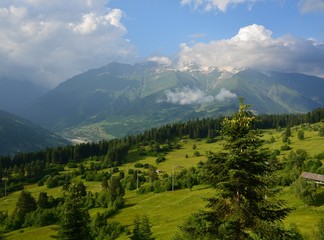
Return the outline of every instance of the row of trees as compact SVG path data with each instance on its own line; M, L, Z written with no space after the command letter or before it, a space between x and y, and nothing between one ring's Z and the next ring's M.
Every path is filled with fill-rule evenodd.
M127 153L129 147L141 144L146 145L153 141L163 143L174 138L181 138L185 136L193 139L202 138L213 138L219 135L219 131L224 117L215 118L195 119L182 123L178 123L168 124L159 128L153 128L135 136L128 136L124 138L107 141L103 140L98 142L77 144L78 145L70 145L62 147L51 148L41 151L30 153L18 153L12 156L0 156L0 169L4 169L12 167L38 160L47 163L60 163L65 164L71 161L77 162L88 157L103 156L107 156L110 162L118 162L119 165L125 161L124 157ZM320 108L306 114L284 114L262 115L258 116L253 126L260 129L283 127L298 125L304 123L315 123L321 121L324 117L324 109ZM3 170L0 170L0 178L3 174Z

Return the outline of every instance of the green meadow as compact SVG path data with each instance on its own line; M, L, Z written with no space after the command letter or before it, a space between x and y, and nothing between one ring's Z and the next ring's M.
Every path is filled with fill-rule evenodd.
M204 208L206 203L203 198L211 196L215 193L213 189L207 186L200 185L195 187L191 190L187 189L158 193L137 194L136 190L131 191L127 191L124 197L125 201L125 207L107 221L116 221L127 227L131 232L133 221L136 215L147 215L149 218L153 235L157 239L171 239L179 229L178 227L193 213ZM223 140L212 143L206 143L206 139L196 140L185 139L179 142L181 148L170 152L165 155L166 160L159 164L155 164L156 157L139 155L136 149L131 149L127 157L127 164L118 167L127 174L129 168L136 169L133 164L138 163L155 165L161 172L160 174L166 173L170 175L174 172L176 174L184 168L189 168L196 165L201 161L206 161L206 151L212 151L216 152L222 149ZM292 188L289 186L283 188L277 197L287 201L287 206L294 209L284 221L285 225L295 224L306 238L312 239L318 221L324 217L324 205L318 206L307 206L298 198L294 194ZM317 130L312 126L299 126L292 128L291 144L290 142L291 151L281 151L278 157L280 161L289 155L292 150L305 149L310 157L324 152L324 137L320 137ZM57 226L52 225L40 228L26 228L2 234L4 240L39 239L45 240L53 238L57 231ZM283 128L281 131L271 130L262 131L263 137L266 141L265 147L271 150L279 149L283 144L282 140ZM62 191L61 187L49 188L34 184L24 186L37 199L39 192L46 191L49 196L57 197L61 195ZM7 210L9 214L14 210L19 194L19 190L4 197L0 198L0 211ZM84 181L88 191L97 192L101 191L101 182L90 182ZM93 216L98 212L103 212L105 209L98 208L90 209L90 215ZM304 140L299 140L297 134L299 129L303 129L305 136ZM118 239L129 239L128 235L124 234ZM276 140L271 143L269 141L272 137ZM317 126L324 126L324 123L318 123ZM194 151L198 151L200 155L196 156Z

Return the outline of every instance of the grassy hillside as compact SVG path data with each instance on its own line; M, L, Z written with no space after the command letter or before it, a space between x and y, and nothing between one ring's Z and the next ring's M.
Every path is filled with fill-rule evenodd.
M178 226L192 213L196 212L199 209L203 209L206 203L202 198L214 195L214 190L205 185L197 185L191 190L185 189L160 193L154 193L138 194L136 190L126 191L125 198L125 207L108 220L111 221L117 221L128 228L131 231L134 218L137 214L148 216L152 226L153 236L157 239L171 239L178 230ZM216 142L207 144L205 139L197 140L186 139L183 141L179 141L181 148L170 152L165 155L166 160L157 165L155 156L144 156L138 153L137 149L131 149L127 156L127 163L119 167L119 171L124 171L127 176L128 169L134 169L134 163L150 164L155 166L163 172L159 174L160 178L165 173L171 175L173 170L176 175L184 168L189 168L206 159L205 155L206 151L217 151L221 149L223 141L220 139ZM294 194L291 186L285 186L279 195L279 198L286 200L288 207L294 208L294 211L285 219L284 223L288 226L294 222L304 235L311 239L316 229L316 224L324 215L324 205L316 206L307 206L298 198ZM281 150L278 158L281 162L290 155L292 151L296 151L299 149L305 149L310 159L323 152L324 138L318 135L318 127L324 127L324 123L319 123L311 126L307 125L292 128L291 145L290 143L291 150L285 151ZM26 228L3 234L4 240L33 239L54 239L50 237L56 234L57 227L53 225L39 228ZM284 128L279 131L275 130L266 130L263 132L266 142L265 146L271 150L280 149L283 144L282 139ZM25 189L31 192L33 196L37 199L39 192L45 191L51 196L57 197L62 194L61 187L49 188L35 184L25 185ZM20 192L14 192L5 197L0 198L0 211L7 210L10 214L14 209ZM83 180L86 186L88 191L97 192L101 191L101 182ZM95 216L97 212L104 212L104 208L94 208L90 210L90 216ZM305 140L299 140L297 132L303 128L305 136ZM129 239L128 235L124 234L118 239ZM93 160L88 159L84 166L89 166ZM69 168L65 168L65 173L72 170ZM196 151L200 152L200 156L195 156ZM110 169L98 171L98 173L104 171L109 172ZM324 165L324 159L321 160Z

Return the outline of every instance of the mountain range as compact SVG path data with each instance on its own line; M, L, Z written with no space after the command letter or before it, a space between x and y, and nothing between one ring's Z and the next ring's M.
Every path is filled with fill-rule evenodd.
M231 114L238 107L238 97L243 97L246 103L251 104L255 113L290 113L307 112L324 105L324 79L317 77L294 73L262 72L251 69L231 72L214 68L204 68L200 66L192 65L181 68L172 67L150 62L132 65L114 62L100 68L93 69L67 80L34 101L22 110L19 115L65 137L90 141L119 137L135 133L170 122L182 121L190 119Z

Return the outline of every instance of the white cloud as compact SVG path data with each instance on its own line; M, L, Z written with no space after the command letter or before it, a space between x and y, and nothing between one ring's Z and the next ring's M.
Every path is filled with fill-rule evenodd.
M90 33L96 30L97 28L97 21L95 16L93 13L89 13L82 16L82 22L76 25L72 23L70 23L70 26L74 28L72 29L77 32L85 34Z
M0 5L0 58L1 62L0 71L0 76L11 76L29 79L53 86L73 75L94 67L104 65L112 61L130 61L136 54L135 48L125 37L127 30L122 23L123 13L120 9L108 9L105 0L89 0L85 1L73 0L66 1L62 0L49 1L37 0L1 0Z
M163 57L155 56L153 57L148 58L148 61L153 62L155 62L159 64L166 65L170 65L172 64L172 60L170 58L162 56Z
M186 87L181 89L177 89L174 91L167 90L165 93L166 95L166 100L162 100L162 102L166 102L175 104L184 105L195 104L199 104L207 102L210 102L214 100L214 96L206 96L204 92L197 88L193 89L189 88L190 87Z
M271 31L262 26L254 24L240 29L237 35L229 39L213 41L206 43L199 43L189 46L183 43L180 47L179 59L178 63L180 67L190 64L198 64L207 67L218 67L222 69L229 70L247 68L254 68L262 70L292 71L321 76L324 76L324 43L313 40L309 40L297 39L290 36L284 36L277 38L273 38Z
M300 9L302 13L315 12L324 12L324 1L322 0L300 0L299 5Z
M219 101L226 101L234 99L238 98L237 97L237 95L228 90L224 88L223 87L220 91L220 93L215 96L215 99Z
M158 101L161 102L166 102L174 104L184 105L197 104L207 103L215 101L228 101L234 99L232 98L237 98L237 95L224 88L221 89L219 95L218 93L215 97L210 95L206 95L202 90L196 88L192 89L188 87L185 87L181 89L176 89L173 91L169 90L165 91L166 97L166 99Z
M180 3L183 5L188 5L194 8L195 9L201 9L205 11L211 11L216 9L220 11L224 12L227 10L228 6L233 5L245 3L249 3L249 9L251 9L251 4L252 4L259 0L180 0Z

